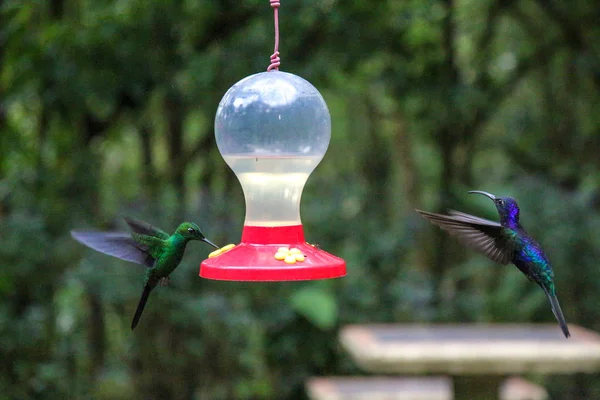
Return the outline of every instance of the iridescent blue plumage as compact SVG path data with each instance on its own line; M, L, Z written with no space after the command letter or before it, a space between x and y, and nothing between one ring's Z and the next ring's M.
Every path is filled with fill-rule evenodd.
M497 197L489 193L481 191L472 191L468 193L475 193L484 195L494 201L500 218L500 223L498 223L455 211L450 211L449 216L416 210L424 217L456 237L466 245L485 254L494 261L504 264L511 262L531 280L541 287L549 300L553 312L565 336L569 338L570 334L555 292L554 275L551 265L541 247L522 227L519 220L520 210L515 200L509 197Z

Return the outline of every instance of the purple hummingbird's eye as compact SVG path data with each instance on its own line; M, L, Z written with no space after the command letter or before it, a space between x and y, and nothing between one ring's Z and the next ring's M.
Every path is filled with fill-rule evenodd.
M499 198L497 199L496 200L497 204L501 206L504 205L504 200L500 198Z

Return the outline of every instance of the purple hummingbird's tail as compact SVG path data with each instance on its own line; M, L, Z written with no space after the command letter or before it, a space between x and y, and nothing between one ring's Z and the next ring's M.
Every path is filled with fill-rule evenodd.
M564 335L567 338L571 336L565 319L562 312L560 305L555 293L551 292L546 288L542 285L540 285L543 289L551 305L552 311L560 326Z
M144 287L143 291L136 310L132 321L131 327L132 331L137 325L143 311L146 303L148 299L150 293L154 287L147 284Z

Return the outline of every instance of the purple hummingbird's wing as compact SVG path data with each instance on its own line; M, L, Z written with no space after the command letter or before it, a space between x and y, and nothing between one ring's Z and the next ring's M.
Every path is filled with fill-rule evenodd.
M71 231L71 236L77 241L90 248L105 254L110 255L123 260L132 262L143 265L149 268L154 266L155 259L149 254L147 246L139 243L132 239L130 235L126 233L115 232L77 231Z
M508 264L513 259L514 249L512 242L505 235L504 228L499 223L460 212L451 210L448 215L437 214L420 210L415 210L421 215L432 223L438 226L457 238L464 245L482 253L492 260L501 264Z
M497 222L467 214L459 211L453 210L448 210L448 214L451 216L464 221L472 223L477 223L485 225L501 227L501 224Z
M162 240L165 240L171 236L159 228L153 226L146 222L128 217L123 218L133 231L137 233L154 237L158 238Z

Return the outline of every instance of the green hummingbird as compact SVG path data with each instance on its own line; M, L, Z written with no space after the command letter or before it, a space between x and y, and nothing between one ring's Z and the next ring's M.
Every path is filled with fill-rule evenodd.
M500 197L483 191L475 190L468 193L484 195L494 202L500 218L500 223L452 210L449 211L449 215L445 215L416 210L420 214L434 224L447 231L465 245L484 254L493 261L502 264L507 264L511 262L530 280L538 284L544 292L550 304L553 313L565 337L569 337L570 333L562 311L556 295L554 279L554 272L549 261L542 248L525 230L520 223L520 211L516 201L509 197Z
M77 241L97 251L117 258L146 266L147 270L142 294L132 321L131 330L135 328L144 309L150 293L159 283L163 286L168 284L169 276L181 262L187 243L191 240L200 240L214 247L219 248L216 244L207 239L197 225L191 222L185 222L179 225L175 232L171 235L158 228L140 220L124 217L126 222L133 231L131 234L120 232L71 231L71 236Z

